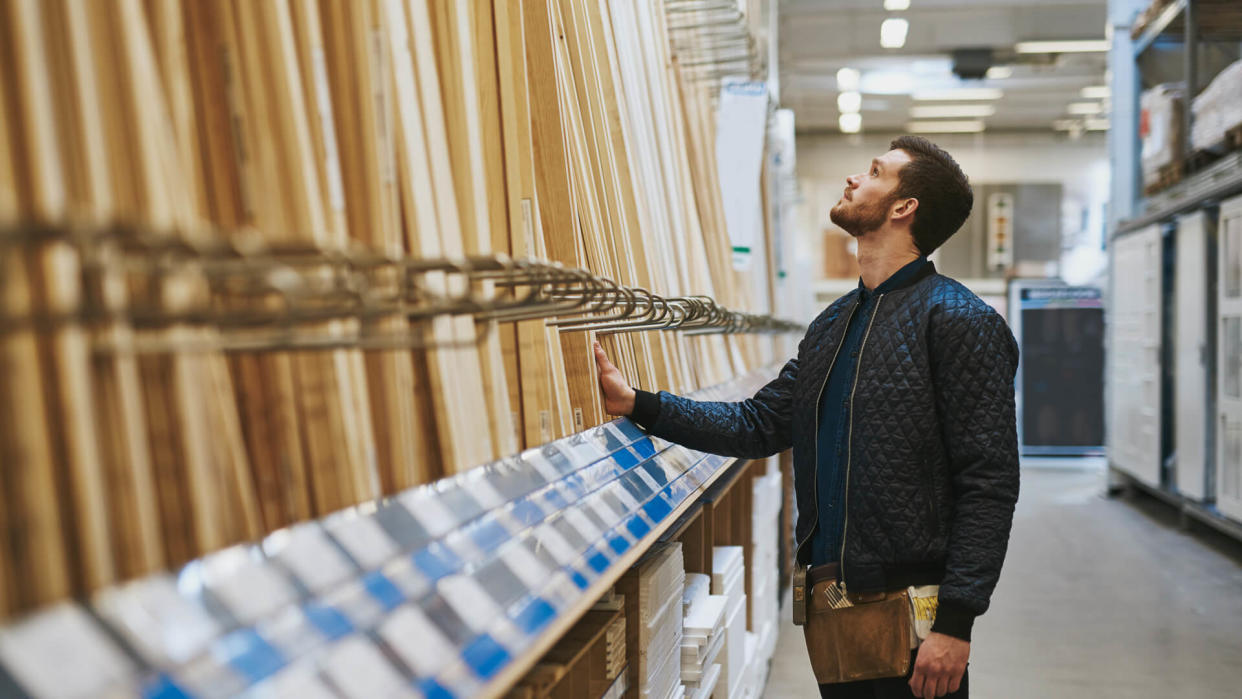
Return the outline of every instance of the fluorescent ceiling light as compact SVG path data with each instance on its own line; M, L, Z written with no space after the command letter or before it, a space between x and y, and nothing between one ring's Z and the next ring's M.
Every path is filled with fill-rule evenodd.
M858 133L861 128L861 115L857 113L840 114L838 121L839 128L842 133Z
M986 71L986 79L999 80L1006 79L1012 76L1013 71L1012 67L1006 66L992 66Z
M1074 119L1060 119L1052 121L1053 130L1062 131L1073 131L1082 126L1082 122Z
M1092 86L1084 87L1081 92L1081 97L1088 99L1108 99L1111 95L1111 91L1109 87L1105 85L1100 85L1098 86Z
M963 121L911 121L906 124L906 130L910 133L975 133L984 131L985 126L982 120L965 120Z
M913 106L910 111L910 116L915 119L938 118L945 118L988 117L994 115L996 110L994 106L985 104L977 104L975 105L929 105Z
M850 92L844 92L838 95L837 102L838 108L841 113L856 113L860 111L862 101L860 92L852 91Z
M1020 54L1106 52L1110 49L1110 43L1106 40L1067 40L1063 41L1036 41L1020 42L1016 44L1015 51Z
M1077 115L1096 115L1103 112L1103 105L1098 102L1083 102L1079 103L1073 103L1069 104L1066 111L1070 114Z
M1003 94L1001 90L993 88L953 88L949 89L929 90L921 90L913 92L912 99L918 101L956 101L995 100L1001 98Z
M861 91L871 95L907 95L915 88L916 82L915 76L909 72L892 70L878 70L876 71L868 71L862 78L860 85Z
M847 67L843 67L837 71L836 76L837 88L841 91L855 91L858 89L861 76L859 71L855 69Z
M884 20L881 27L881 46L885 48L900 48L904 46L908 31L908 24L907 20L900 18L890 18Z
M900 11L908 9L910 5L910 0L884 0L884 9L890 11Z
M1110 121L1106 118L1089 118L1085 120L1086 129L1089 131L1107 131L1110 127Z

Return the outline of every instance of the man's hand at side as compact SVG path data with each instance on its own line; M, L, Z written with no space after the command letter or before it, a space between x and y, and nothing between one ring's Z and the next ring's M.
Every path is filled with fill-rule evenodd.
M604 404L605 410L609 415L620 416L629 416L634 410L636 393L630 386L617 367L610 362L599 342L595 342L593 347L595 358L599 372L599 381L604 397Z
M933 699L958 690L968 662L971 643L948 635L932 632L921 645L918 652L914 670L909 684L914 695L923 699Z

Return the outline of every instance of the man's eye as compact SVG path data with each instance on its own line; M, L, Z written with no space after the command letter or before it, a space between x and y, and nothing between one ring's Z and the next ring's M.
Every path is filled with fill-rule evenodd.
M873 169L871 172L872 175L878 175L878 169L873 168Z

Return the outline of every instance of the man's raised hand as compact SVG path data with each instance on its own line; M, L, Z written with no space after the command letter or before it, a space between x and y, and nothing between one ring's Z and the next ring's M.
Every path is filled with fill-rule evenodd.
M600 343L596 340L593 347L595 358L599 372L599 381L603 393L605 410L609 415L620 416L629 416L634 410L636 393L629 385L618 368L609 361Z

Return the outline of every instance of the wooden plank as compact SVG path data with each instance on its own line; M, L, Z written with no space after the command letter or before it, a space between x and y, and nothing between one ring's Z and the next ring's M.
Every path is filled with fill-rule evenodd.
M0 445L5 468L0 470L0 477L6 480L7 541L15 571L20 571L14 585L12 609L21 609L51 602L70 594L70 563L66 549L60 503L56 494L55 469L41 381L40 355L34 331L13 327L0 333L0 360L3 364L5 380L0 385ZM3 253L0 257L5 266L0 277L0 299L5 317L27 318L33 310L26 264L19 254Z
M395 141L391 48L384 39L383 20L379 4L321 2L320 7L325 49L350 236L394 258L406 254L402 232ZM416 406L416 355L406 351L389 350L366 352L366 372L377 459L390 487L402 487L427 478L419 442L431 426L415 422L426 418L429 412ZM395 316L375 321L371 331L386 334L410 332L407 319ZM377 487L357 478L347 486L361 498Z
M536 233L539 221L531 137L522 3L493 0L492 7L495 18L499 105L502 126L510 252L517 258L541 257ZM561 349L557 332L536 320L515 323L518 336L522 428L527 447L542 444L569 433L571 426L563 361L558 355L554 360L552 353Z

